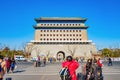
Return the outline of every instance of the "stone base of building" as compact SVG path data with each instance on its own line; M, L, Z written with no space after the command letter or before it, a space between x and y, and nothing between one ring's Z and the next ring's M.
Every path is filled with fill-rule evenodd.
M31 57L37 57L37 55L48 57L53 57L57 59L64 59L66 56L71 55L76 58L77 57L91 58L93 53L96 53L97 52L95 47L91 44L34 44L32 47L31 53Z

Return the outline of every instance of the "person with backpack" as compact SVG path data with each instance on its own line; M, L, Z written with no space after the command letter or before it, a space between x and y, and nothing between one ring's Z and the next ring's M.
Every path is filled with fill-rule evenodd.
M65 67L69 69L67 70L69 70L71 79L65 79L68 80L77 80L76 71L76 70L79 66L79 63L77 61L73 60L72 56L67 56L66 59L67 60L62 63L62 67L65 68ZM63 80L64 80L64 79L63 78Z
M97 66L98 64L97 69L97 75L98 79L96 80L103 80L103 76L102 71L103 64L100 58L99 58L97 62Z
M3 80L3 77L6 72L6 63L3 59L3 57L4 56L0 55L0 80Z

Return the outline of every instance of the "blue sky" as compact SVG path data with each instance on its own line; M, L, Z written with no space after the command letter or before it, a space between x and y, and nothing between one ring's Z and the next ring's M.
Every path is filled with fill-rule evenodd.
M88 36L89 40L93 40L99 50L100 49L106 47L115 47L120 45L120 23L120 0L0 0L0 43L8 45L11 49L15 48L20 49L22 44L22 43L29 42L29 41L34 39L34 30L32 26L33 25L37 24L36 23L34 20L34 18L45 17L77 17L88 18L88 19L85 24L89 26L88 31Z

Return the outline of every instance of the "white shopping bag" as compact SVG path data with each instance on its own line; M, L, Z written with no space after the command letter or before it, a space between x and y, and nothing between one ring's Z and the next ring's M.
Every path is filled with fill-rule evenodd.
M17 65L15 65L15 70L17 67Z

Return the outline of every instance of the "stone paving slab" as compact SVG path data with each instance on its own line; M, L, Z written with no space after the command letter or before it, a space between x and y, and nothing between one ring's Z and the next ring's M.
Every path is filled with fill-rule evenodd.
M5 75L5 79L7 77L12 77L12 80L17 80L15 79L20 80L60 80L59 73L59 72L61 68L61 64L49 64L44 67L35 67L31 66L27 68L21 69L16 69L18 70L14 73L8 74ZM115 75L120 75L120 67L115 68L117 67L116 66L112 66L108 67L109 66L104 66L103 69L103 75L104 75L106 76L104 77L108 79L110 75L117 76ZM82 63L79 68L78 68L76 72L77 72L77 73L82 71L82 67L81 69ZM108 74L108 78L107 76ZM20 78L22 79L19 79Z

